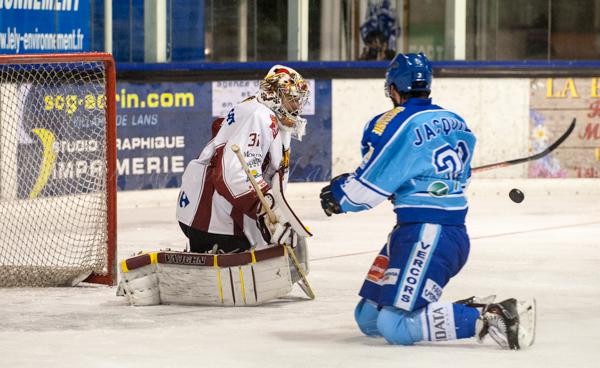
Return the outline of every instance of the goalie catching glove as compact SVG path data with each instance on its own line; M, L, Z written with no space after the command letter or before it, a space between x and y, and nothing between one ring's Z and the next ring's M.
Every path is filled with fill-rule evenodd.
M270 244L277 244L281 245L286 244L295 247L298 243L300 237L308 237L312 236L288 204L283 194L280 173L276 173L272 179L273 187L264 196L276 218L272 221L262 203L259 206L257 212L257 225L265 241Z
M265 198L270 205L270 208L277 218L277 222L272 222L266 210L262 204L259 207L257 214L257 225L264 240L270 244L285 244L290 245L293 247L297 244L298 238L297 240L298 235L292 228L291 224L284 220L284 216L278 206L275 205L275 201L273 195L269 192L265 194Z

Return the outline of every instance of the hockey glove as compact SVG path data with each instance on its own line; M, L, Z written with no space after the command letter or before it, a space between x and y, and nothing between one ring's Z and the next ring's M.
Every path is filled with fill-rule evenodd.
M344 173L333 178L330 182L330 184L322 188L320 194L321 204L322 208L327 216L331 216L333 214L338 214L342 213L340 205L338 201L335 197L333 193L332 186L340 186L342 182L344 182L349 175L348 173Z
M298 241L298 236L288 221L285 221L285 218L280 209L275 204L274 196L270 193L266 193L265 198L269 204L273 213L274 213L277 218L277 222L272 222L262 204L259 207L257 213L257 218L256 222L263 238L268 244L286 244L294 247Z

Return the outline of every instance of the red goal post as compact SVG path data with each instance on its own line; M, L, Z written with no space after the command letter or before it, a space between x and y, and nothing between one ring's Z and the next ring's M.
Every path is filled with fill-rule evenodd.
M35 286L39 287L74 285L82 281L111 285L116 284L116 101L116 77L114 60L109 53L74 53L64 54L0 55L0 225L0 287Z

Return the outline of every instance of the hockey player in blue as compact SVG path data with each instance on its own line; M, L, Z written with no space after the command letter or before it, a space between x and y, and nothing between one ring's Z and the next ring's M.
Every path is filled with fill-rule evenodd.
M480 341L488 334L505 349L517 349L532 345L535 333L535 300L518 301L512 298L499 303L493 303L493 297L480 299L474 297L453 303L440 301L443 288L461 269L467 261L470 245L465 223L468 207L465 190L470 178L470 167L476 141L475 135L459 115L434 104L429 97L432 80L432 68L426 56L421 54L399 54L392 60L386 74L385 92L395 105L392 109L371 119L365 126L361 143L362 163L354 172L337 176L321 192L321 204L327 215L367 210L389 199L393 204L397 222L386 243L376 258L359 293L362 298L356 307L355 318L361 331L368 336L382 336L391 344L409 345L421 341L445 341L476 336Z

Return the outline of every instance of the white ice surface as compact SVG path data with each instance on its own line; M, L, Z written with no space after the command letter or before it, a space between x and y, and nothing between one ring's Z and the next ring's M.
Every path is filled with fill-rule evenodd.
M326 217L320 210L317 193L322 184L290 184L288 199L315 235L309 242L311 263L310 279L317 294L317 300L307 301L298 288L287 299L262 307L234 308L175 306L132 307L115 294L115 288L88 285L71 288L32 289L0 289L0 367L301 367L561 367L600 367L600 181L531 181L523 182L473 180L468 224L472 242L470 258L465 268L445 287L443 299L449 301L473 295L497 294L499 298L534 296L538 302L538 331L535 345L530 349L517 352L501 351L492 341L479 346L473 339L444 343L424 343L409 347L390 346L380 339L363 337L354 325L353 312L365 273L393 224L392 208L386 203L369 212ZM185 241L174 220L175 190L119 193L118 232L119 260L140 250L183 249ZM525 201L517 206L508 199L507 193L515 185L525 192Z

